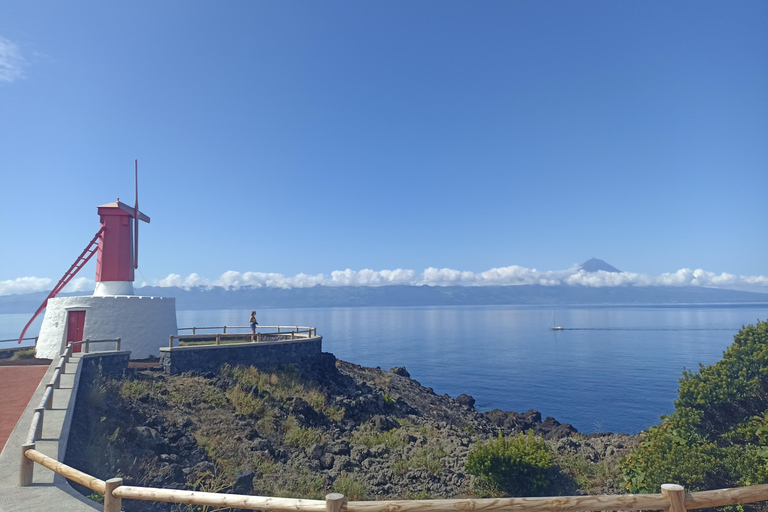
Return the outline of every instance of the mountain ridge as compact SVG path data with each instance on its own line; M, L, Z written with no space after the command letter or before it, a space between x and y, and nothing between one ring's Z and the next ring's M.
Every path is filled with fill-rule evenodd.
M689 286L641 286L590 287L567 285L449 286L427 286L391 285L375 287L319 286L305 288L252 288L226 289L219 287L210 288L144 287L136 289L136 295L176 297L178 310L223 309L270 309L326 307L439 306L482 305L656 305L667 304L768 303L768 293L750 292ZM47 296L47 291L20 295L0 296L0 314L22 313L31 315ZM64 296L91 294L79 292L59 295Z

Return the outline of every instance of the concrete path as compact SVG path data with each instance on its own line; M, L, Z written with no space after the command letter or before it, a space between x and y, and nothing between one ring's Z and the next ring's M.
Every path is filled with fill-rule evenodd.
M42 379L48 369L48 366L0 366L0 452L3 449L10 435Z
M51 380L58 358L46 369L45 374L29 400L30 406L26 407L3 449L0 453L0 512L42 511L83 512L103 509L100 505L76 492L68 485L63 477L40 465L35 463L33 482L31 486L19 487L19 466L21 458L21 447L25 443L36 405L40 403L47 383ZM61 375L60 388L53 392L53 409L45 411L42 436L36 443L36 450L50 457L61 460L65 451L71 417L67 412L70 400L76 392L75 385L75 377L81 357L73 357L66 366L66 372ZM6 394L5 388L0 394Z

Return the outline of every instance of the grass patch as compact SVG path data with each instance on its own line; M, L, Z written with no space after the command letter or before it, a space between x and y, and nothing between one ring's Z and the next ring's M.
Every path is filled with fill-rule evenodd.
M309 427L304 427L297 425L295 416L289 416L283 424L283 429L285 432L285 436L284 440L286 444L294 446L299 446L304 448L308 448L314 444L324 444L323 436L320 430Z
M439 447L428 445L415 451L410 457L397 460L392 465L392 471L394 475L401 476L413 469L424 468L433 475L437 475L443 470L440 459L450 454Z
M370 426L362 430L358 430L353 433L353 441L357 444L363 444L369 448L382 444L391 449L396 448L400 448L408 445L409 441L409 434L403 430L395 428L385 432L377 432L372 430Z
M571 454L567 455L557 456L555 462L562 472L573 479L577 486L588 494L602 493L607 486L611 486L621 481L621 472L618 464L611 465L605 460L595 463L590 462L584 455Z
M235 387L230 389L226 395L234 406L237 412L246 416L250 416L263 413L264 409L264 402L250 393L244 390L241 384L238 383Z
M368 489L366 485L348 474L343 474L338 478L336 479L333 485L333 490L334 492L343 494L347 500L360 500L365 499Z
M224 365L221 370L222 373L235 379L243 389L254 389L253 393L263 398L271 398L278 401L285 402L299 398L303 399L317 412L324 415L329 419L337 422L342 420L345 412L343 408L337 408L329 405L327 395L315 386L301 378L299 371L292 365L283 366L279 371L271 372L262 371L254 367Z
M35 357L35 349L36 348L32 347L28 349L19 350L13 353L10 360L14 361L24 359L29 359Z
M134 401L147 394L153 398L160 398L160 393L165 387L159 382L150 382L143 380L127 380L122 383L120 390L120 395L122 398Z

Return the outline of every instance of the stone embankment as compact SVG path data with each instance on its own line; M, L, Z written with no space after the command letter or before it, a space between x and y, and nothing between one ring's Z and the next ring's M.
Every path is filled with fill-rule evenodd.
M337 360L331 353L305 360L284 374L265 368L246 377L231 368L214 373L168 376L158 370L130 370L120 382L97 378L87 400L79 402L66 462L103 479L120 474L135 485L252 494L317 498L332 490L353 498L443 498L478 495L477 480L464 472L468 453L473 446L496 435L532 430L548 440L558 465L552 470L548 495L569 495L584 492L620 492L613 469L620 456L636 443L636 437L620 434L579 434L576 429L532 410L522 413L500 411L476 412L472 397L440 395L412 380L403 366L387 371ZM169 510L169 505L126 501L125 510ZM584 472L603 474L585 489Z

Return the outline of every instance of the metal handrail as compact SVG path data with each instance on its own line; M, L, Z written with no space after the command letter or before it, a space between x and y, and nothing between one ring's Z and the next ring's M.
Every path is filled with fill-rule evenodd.
M22 338L21 341L28 340L34 340L36 345L39 337L35 336L37 337L30 337ZM0 340L0 343L13 341L18 343L20 340L17 338L13 338L15 339L10 339Z

